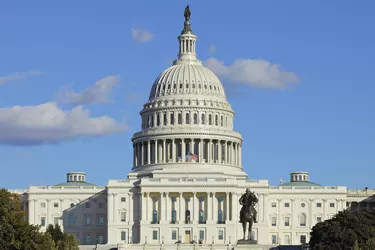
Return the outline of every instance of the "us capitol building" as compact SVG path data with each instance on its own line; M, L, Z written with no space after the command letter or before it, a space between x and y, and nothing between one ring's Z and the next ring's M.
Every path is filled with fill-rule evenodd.
M258 199L257 208L257 222L253 226L251 238L258 241L260 249L268 249L280 245L299 245L309 241L309 233L316 223L328 219L344 209L364 206L362 201L375 194L375 190L350 190L343 186L322 186L310 181L308 172L294 172L290 174L290 182L282 183L278 186L270 186L267 180L250 180L242 167L242 147L243 139L240 134L234 130L234 111L226 98L224 88L216 75L204 66L196 56L196 45L197 37L192 31L190 25L190 13L185 12L184 29L178 37L179 51L177 60L157 77L150 91L149 99L144 105L140 113L142 123L140 131L133 135L133 167L127 179L109 180L106 186L99 186L86 182L86 175L82 172L69 172L64 183L53 186L31 186L26 190L12 190L21 194L22 203L29 223L41 225L41 230L45 230L49 224L59 224L66 233L74 234L80 241L81 249L218 249L238 249L237 241L243 237L242 225L239 221L240 204L239 199L248 187ZM366 206L371 206L375 203L369 202Z

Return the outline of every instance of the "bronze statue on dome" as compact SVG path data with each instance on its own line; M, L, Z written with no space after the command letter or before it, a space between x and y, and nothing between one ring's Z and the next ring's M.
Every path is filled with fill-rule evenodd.
M189 21L190 19L191 14L190 9L188 4L187 7L185 9L184 13L185 21Z

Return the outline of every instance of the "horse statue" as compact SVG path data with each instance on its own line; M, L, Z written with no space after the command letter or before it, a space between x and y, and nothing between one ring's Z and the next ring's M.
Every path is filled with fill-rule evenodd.
M249 188L247 188L245 193L243 194L239 200L239 202L242 206L240 213L240 222L242 223L243 231L243 240L246 240L246 227L247 223L249 223L248 232L248 240L250 240L252 229L253 223L257 223L257 212L255 208L254 207L258 201L258 200L254 192L251 192Z

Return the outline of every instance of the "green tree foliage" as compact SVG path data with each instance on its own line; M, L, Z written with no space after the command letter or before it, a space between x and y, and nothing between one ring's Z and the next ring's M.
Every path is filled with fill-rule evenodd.
M369 210L365 209L353 212L347 211L338 213L335 217L329 220L316 224L313 228L311 233L310 244L312 250L324 250L328 249L333 250L351 250L355 249L362 250L367 250L369 249L374 250L375 242L375 210L371 209Z
M51 236L55 244L57 245L59 241L62 241L63 239L64 234L61 229L59 225L54 225L50 224L47 228L46 233L49 233Z
M58 242L58 250L79 250L79 242L74 235L68 234L64 234L63 238L62 240Z

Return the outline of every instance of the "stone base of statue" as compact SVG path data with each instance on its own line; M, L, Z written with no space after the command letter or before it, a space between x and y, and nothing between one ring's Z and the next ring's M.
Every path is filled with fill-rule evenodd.
M263 248L262 247L258 245L256 240L238 240L237 245L232 249L237 250L243 250L247 249L256 250L263 250Z

